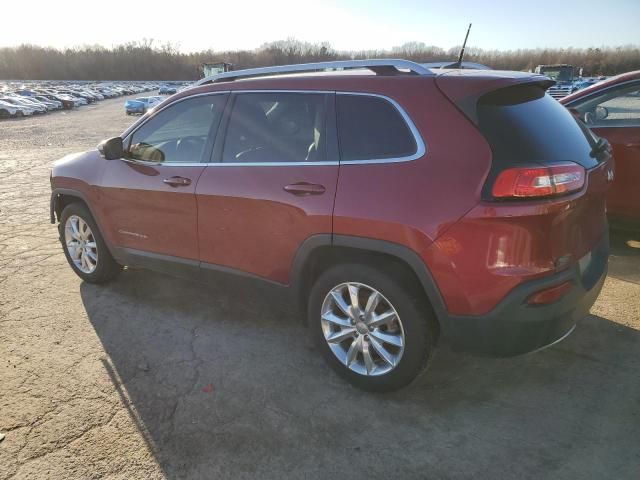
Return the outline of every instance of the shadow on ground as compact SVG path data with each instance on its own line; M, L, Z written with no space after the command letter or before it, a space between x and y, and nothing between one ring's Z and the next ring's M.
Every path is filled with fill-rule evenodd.
M439 351L426 376L407 389L393 394L375 395L357 391L332 374L312 348L285 292L277 288L233 277L211 288L140 270L126 270L115 283L102 288L83 283L80 292L89 317L108 354L103 363L168 478L326 478L346 475L351 478L636 478L640 475L640 374L640 332L596 316L587 317L567 340L543 352L511 359L486 359L453 353L445 347Z

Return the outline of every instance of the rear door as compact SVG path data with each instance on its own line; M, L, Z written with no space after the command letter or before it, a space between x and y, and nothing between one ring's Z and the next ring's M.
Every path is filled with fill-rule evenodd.
M282 283L288 283L290 269L297 250L306 239L317 234L332 234L332 214L339 166L335 144L326 133L334 131L334 94L325 92L261 92L233 92L227 108L225 124L217 137L212 163L203 172L196 190L198 206L198 232L201 266L204 273L228 267Z
M567 105L578 111L580 116L591 128L598 135L608 140L613 148L616 173L614 181L607 197L607 207L610 215L640 220L640 196L638 192L640 188L640 79L613 87L602 92L579 100L574 104Z

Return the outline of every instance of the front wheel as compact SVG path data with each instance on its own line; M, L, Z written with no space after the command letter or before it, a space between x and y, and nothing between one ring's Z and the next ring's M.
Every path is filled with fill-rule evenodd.
M399 389L409 384L426 368L434 350L438 331L436 321L423 296L398 275L391 275L365 265L351 264L333 267L320 275L311 289L308 313L311 331L315 341L329 365L340 375L355 386L364 390L381 392Z
M87 207L80 203L71 203L62 210L59 227L60 238L67 261L77 275L85 281L92 283L104 283L116 277L121 270L121 266L117 264L111 255L97 226Z

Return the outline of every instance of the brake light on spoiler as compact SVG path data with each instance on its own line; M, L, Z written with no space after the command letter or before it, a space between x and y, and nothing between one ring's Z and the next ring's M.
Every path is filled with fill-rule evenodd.
M505 169L498 175L493 185L492 192L493 197L501 199L508 198L534 198L559 196L579 190L584 186L585 178L585 168L573 162L563 162L537 167L518 167Z

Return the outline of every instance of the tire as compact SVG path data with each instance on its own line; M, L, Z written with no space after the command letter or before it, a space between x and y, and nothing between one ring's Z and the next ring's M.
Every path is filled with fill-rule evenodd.
M23 117L23 112L20 110L17 111L15 116L19 118L22 117Z
M5 119L10 117L10 115L8 111L4 109L0 109L0 118Z
M112 257L96 224L88 209L84 204L76 202L66 206L61 213L59 227L60 239L67 261L77 275L86 282L99 284L108 282L116 277L123 268ZM72 244L79 245L83 240L88 254L74 253L70 251ZM72 226L74 222L78 230L83 231L82 223L89 227L89 235L82 236L74 235ZM80 248L75 249L76 253ZM80 220L76 224L76 219Z
M339 375L358 388L374 392L385 392L399 389L409 384L425 371L432 356L437 340L438 331L437 322L423 294L407 282L398 273L384 272L363 264L346 264L332 267L319 276L310 290L308 306L308 315L310 334L326 361ZM350 299L350 286L356 286L361 315L346 315L335 299L337 294L345 302L341 305L352 307L353 303ZM366 301L377 291L379 302L372 310L376 317L366 313ZM396 315L389 315L389 323L375 327L375 318L382 318L394 309ZM379 353L382 344L387 361ZM348 355L353 344L356 356ZM365 361L365 348L369 353L369 363ZM341 325L335 324L336 316L340 318ZM337 339L330 344L326 337ZM379 339L394 340L389 343ZM344 336L345 340L335 343ZM330 322L325 318L334 318Z

